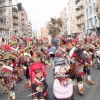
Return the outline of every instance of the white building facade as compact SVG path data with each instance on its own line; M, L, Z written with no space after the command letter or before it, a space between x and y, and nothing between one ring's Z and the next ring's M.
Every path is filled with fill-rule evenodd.
M7 31L8 33L8 29L13 27L12 22L12 8L10 7L3 7L6 6L10 6L12 4L11 0L0 0L0 8L1 6L0 11L0 35L4 37L6 33Z
M97 6L97 0L84 0L85 4L85 10L84 8L85 12L85 24L86 22L85 29L86 34L87 33L91 33L95 34L96 33L95 28L99 27L99 19L98 19L96 10Z
M69 5L67 1L66 5L67 4L65 8L61 11L60 16L63 22L62 34L60 35L66 34L70 35L71 34L70 29L70 20L69 9Z
M42 38L41 30L40 29L38 30L34 30L34 37L38 39Z
M28 37L32 37L32 33L33 35L32 30L32 24L30 20L28 20L28 31L27 35Z
M69 7L69 3L67 3L66 10L66 26L67 34L70 35L71 34L70 27L70 20Z

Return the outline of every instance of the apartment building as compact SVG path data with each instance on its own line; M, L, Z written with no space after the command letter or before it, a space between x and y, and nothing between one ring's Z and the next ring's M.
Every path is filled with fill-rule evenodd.
M76 24L78 28L78 33L84 33L85 31L85 21L84 14L85 16L84 5L84 0L75 0L76 8L75 7L76 13L76 18L77 24Z
M61 34L66 34L70 35L71 34L70 27L70 22L69 9L69 3L67 1L66 5L67 4L65 8L64 8L60 14L61 19L62 17L63 23L63 33Z
M73 33L78 33L79 31L78 27L77 26L76 14L78 12L75 10L77 6L75 3L75 0L68 0L69 11L69 15L70 25L70 31L71 35Z
M34 30L34 37L38 39L41 39L42 38L41 29L37 30Z
M28 34L28 18L26 10L25 10L23 6L21 13L20 20L20 29L21 31L24 35Z
M66 7L63 9L62 10L60 13L60 18L61 18L63 23L62 28L61 36L62 35L63 35L67 33L67 24L66 26L67 20L66 11Z
M28 36L31 37L32 37L32 24L30 20L28 20Z
M99 28L100 24L100 20L99 16L100 12L100 6L99 8L100 4L100 0L84 0L85 6L85 12L86 26L85 30L87 33L91 33L95 34L96 32L96 28Z
M41 27L41 38L46 37L46 27Z
M13 6L12 9L12 16L13 26L13 30L16 30L14 31L19 30L20 24L19 25L20 19L20 14L18 10L17 6ZM12 5L17 5L18 1L19 0L12 0Z
M12 19L12 7L7 7L9 8L5 7L2 6L10 6L12 4L11 0L0 0L0 8L1 6L0 11L0 36L5 36L8 31L8 30L13 28Z

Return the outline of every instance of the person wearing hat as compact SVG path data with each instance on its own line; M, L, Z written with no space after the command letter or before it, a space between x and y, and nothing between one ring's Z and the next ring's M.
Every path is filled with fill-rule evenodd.
M15 90L16 82L16 78L14 72L13 66L12 65L12 61L13 57L12 53L8 52L6 52L4 59L3 59L5 63L4 64L2 67L2 68L6 68L8 70L12 71L11 75L9 75L12 77L9 77L9 76L4 78L4 82L7 87L9 88L10 94L8 97L9 99L16 100L15 95ZM4 89L4 93L7 93L7 90ZM9 71L5 71L8 73L9 73Z
M3 63L3 59L4 55L1 49L0 50L0 67L2 67Z
M25 52L24 55L24 62L21 64L25 65L23 67L25 71L26 81L25 86L29 88L30 88L30 80L29 71L29 67L31 63L31 55L29 53Z
M91 75L90 74L90 68L92 65L92 59L89 53L89 48L87 46L83 52L83 54L85 58L85 63L84 70L85 74L87 74L88 83L92 85L94 84L94 80L93 82Z
M77 86L76 85L76 80L78 80L77 81L78 85L77 83L78 87L78 92L81 94L83 94L85 90L83 85L83 81L82 78L84 75L82 64L80 63L79 62L74 56L71 60L70 69L69 73L70 71L70 75L73 81L72 84L73 82L73 87ZM76 79L75 79L75 78L76 78Z
M72 46L66 49L70 50L69 51L69 56L71 60L74 58L76 59L75 62L71 62L71 67L73 70L74 74L74 75L72 75L74 85L76 83L74 81L76 80L74 79L75 77L76 75L76 77L78 84L78 91L80 94L84 94L83 80L81 75L82 75L80 71L82 70L80 69L84 70L83 69L82 65L84 64L83 58L82 60L81 57L78 55L82 53L80 52L79 51L79 45L76 44L76 46ZM76 69L73 69L74 67ZM77 67L79 68L76 68ZM73 76L74 76L74 77L73 77Z
M18 51L19 47L17 46L17 42L12 42L10 43L11 47L11 51L16 52Z
M60 42L60 44L56 51L55 56L58 57L63 57L65 55L66 51L66 47L65 42Z

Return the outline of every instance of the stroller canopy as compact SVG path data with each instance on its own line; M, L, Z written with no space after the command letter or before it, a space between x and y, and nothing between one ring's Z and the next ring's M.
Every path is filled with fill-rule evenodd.
M36 76L35 73L36 70L42 70L42 73L43 77L46 77L46 72L45 67L42 63L38 62L34 63L30 66L29 71L31 83L33 81Z

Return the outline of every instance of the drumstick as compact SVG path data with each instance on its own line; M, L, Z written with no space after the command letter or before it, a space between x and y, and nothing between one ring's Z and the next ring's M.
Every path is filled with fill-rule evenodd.
M27 96L25 97L28 97L38 93L40 92L36 92Z

